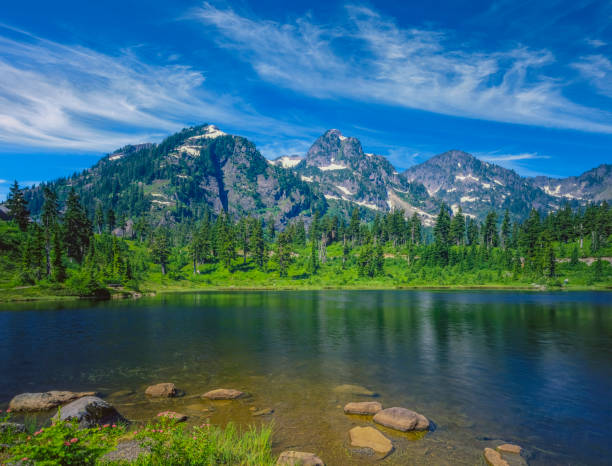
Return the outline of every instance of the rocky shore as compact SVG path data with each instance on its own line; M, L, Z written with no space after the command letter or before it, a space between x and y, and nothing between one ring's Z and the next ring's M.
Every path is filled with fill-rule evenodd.
M431 434L437 427L425 416L408 408L395 406L385 408L381 402L372 400L362 401L364 397L377 397L376 393L364 387L353 385L340 385L334 388L334 392L348 398L357 397L356 401L349 401L342 408L345 415L350 417L354 425L346 434L346 447L352 456L379 461L395 453L398 444L395 437L408 432L420 432L424 435ZM38 393L23 393L15 396L10 402L8 411L19 413L35 413L48 411L61 407L60 412L51 418L51 423L70 420L76 422L80 429L120 424L126 426L134 423L121 414L113 405L93 392L50 391ZM523 448L508 442L484 448L482 459L488 464L494 466L507 466L526 463ZM108 462L136 460L140 455L151 454L147 447L134 440L125 440L119 442L114 450L106 454L103 459ZM298 465L323 466L324 452L313 452L289 450L280 453L276 465ZM213 388L202 394L188 394L192 398L216 402L235 403L240 399L254 396L233 388ZM152 404L157 400L181 397L188 395L171 382L162 382L147 387L143 394ZM166 409L158 413L156 418L175 423L188 421L189 415ZM13 422L0 422L0 433L9 429L18 432L25 432L25 425ZM274 414L274 409L251 406L250 410L253 417L268 416ZM136 394L131 389L112 393L111 398L119 398ZM209 409L201 406L200 413L206 413ZM199 407L191 404L190 409Z

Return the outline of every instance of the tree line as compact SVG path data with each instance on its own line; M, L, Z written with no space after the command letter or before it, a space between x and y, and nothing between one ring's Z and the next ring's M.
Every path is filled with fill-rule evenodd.
M444 204L431 224L424 224L416 213L410 216L400 209L378 215L366 222L363 210L355 208L347 220L339 215L314 213L310 218L297 218L280 230L272 217L265 219L250 217L234 218L224 211L216 215L206 210L198 222L188 219L180 223L154 224L143 214L136 218L116 217L111 209L103 211L99 205L89 213L73 189L62 206L54 191L46 185L39 219L31 220L24 194L15 181L6 202L13 225L19 230L19 239L12 256L19 282L33 284L44 280L59 283L66 282L81 294L95 294L109 285L137 285L137 281L145 279L155 263L162 275L175 279L185 278L186 269L196 276L203 265L211 265L233 274L247 267L286 278L293 264L302 263L303 276L315 277L328 262L337 265L340 273L355 268L359 277L367 278L385 276L386 258L403 258L405 269L426 274L427 267L455 273L477 269L488 269L511 274L515 277L556 277L559 257L566 257L574 265L587 253L598 256L610 246L612 231L612 211L606 202L572 210L568 204L554 212L544 214L533 209L524 221L512 221L507 210L501 218L492 210L482 224L458 209L455 213ZM329 250L341 251L330 260Z

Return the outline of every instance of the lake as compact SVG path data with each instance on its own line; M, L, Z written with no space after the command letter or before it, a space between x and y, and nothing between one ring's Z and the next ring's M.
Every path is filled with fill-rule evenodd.
M483 448L504 441L524 446L529 464L610 464L612 429L612 294L604 292L386 291L283 291L279 292L213 292L164 295L132 301L0 304L0 409L17 393L57 389L98 391L130 419L148 420L164 408L189 414L193 423L205 418L222 425L229 421L242 425L274 422L274 452L289 448L317 453L328 465L368 463L373 459L347 448L347 433L352 426L372 424L371 420L346 416L341 409L346 402L370 399L334 391L339 384L357 384L376 392L383 407L400 406L418 411L433 421L435 430L422 437L384 431L397 448L382 464L481 464ZM153 402L144 397L144 388L158 382L173 382L186 393L183 398ZM249 392L251 397L231 402L203 402L197 396L219 386ZM272 415L253 418L251 408L273 408ZM115 393L133 389L133 394Z

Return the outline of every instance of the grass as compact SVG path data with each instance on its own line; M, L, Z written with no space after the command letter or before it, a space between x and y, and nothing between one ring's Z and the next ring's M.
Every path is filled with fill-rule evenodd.
M22 461L22 464L59 465L129 464L142 466L157 465L201 465L238 464L248 466L271 465L275 463L271 450L271 428L263 427L259 429L251 428L243 432L239 431L232 423L223 428L207 424L189 427L184 424L178 424L169 419L161 418L154 422L135 430L121 425L108 425L87 429L81 429L73 422L58 422L35 431L33 427L24 433L6 431L0 435L2 443L8 445L8 449L0 450L0 463ZM105 461L102 456L114 449L118 443L125 440L134 440L151 453L140 455L137 460L115 462ZM10 414L0 420L10 420Z

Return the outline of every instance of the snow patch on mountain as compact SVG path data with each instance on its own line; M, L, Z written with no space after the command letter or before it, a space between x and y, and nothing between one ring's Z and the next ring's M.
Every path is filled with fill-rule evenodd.
M322 171L339 170L349 169L348 168L348 167L343 165L337 164L332 161L333 162L326 166L317 167Z
M334 186L339 190L343 192L343 193L347 195L351 195L351 196L355 193L353 193L348 189L346 187L339 185Z

